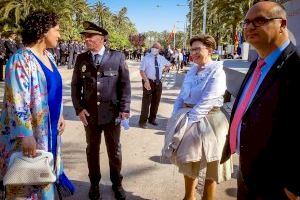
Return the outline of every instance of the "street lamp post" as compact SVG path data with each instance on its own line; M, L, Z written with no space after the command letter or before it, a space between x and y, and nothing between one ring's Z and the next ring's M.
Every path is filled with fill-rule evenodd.
M192 37L192 33L193 25L192 26L193 22L193 14L194 0L191 0L190 7L190 13L191 11L190 20L190 39ZM188 5L184 5L178 4L175 6L190 6Z
M191 0L191 9L190 24L190 38L192 38L192 34L193 22L193 10L194 2L195 1Z
M182 47L185 48L186 44L185 46L186 42L186 31L187 33L186 29L187 29L186 25L186 21L176 21L177 23L181 23L179 22L184 23L183 32L184 32L183 45Z
M207 33L206 32L206 24L207 12L207 8L208 0L203 0L204 2L203 18L203 34Z

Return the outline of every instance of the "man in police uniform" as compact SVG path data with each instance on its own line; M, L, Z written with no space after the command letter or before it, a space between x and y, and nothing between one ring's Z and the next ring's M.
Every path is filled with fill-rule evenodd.
M116 199L126 199L125 192L122 186L121 166L122 162L120 138L120 124L117 119L125 119L129 117L131 93L128 67L125 62L125 57L123 53L109 49L104 47L105 37L108 33L106 30L90 22L84 22L85 31L81 32L84 36L88 51L78 55L73 74L71 88L72 86L72 101L77 114L84 125L86 133L87 146L86 150L91 186L89 192L89 199L100 199L99 183L101 178L99 158L99 151L101 139L101 133L104 132L105 140L109 159L110 173L110 178L112 182L112 188L115 194Z

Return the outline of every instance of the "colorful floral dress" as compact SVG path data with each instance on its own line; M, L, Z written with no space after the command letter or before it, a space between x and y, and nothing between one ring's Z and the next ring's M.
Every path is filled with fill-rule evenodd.
M56 158L56 167L57 181L55 185L60 186L59 181L68 183L73 193L74 189L63 172L63 168L60 156L60 137L57 133L58 119L62 113L62 86L55 89L54 96L58 95L57 99L49 97L59 103L55 105L61 105L56 111L56 115L53 119L50 119L53 103L48 103L49 91L46 75L42 65L29 48L25 48L17 51L9 60L6 66L6 82L5 86L4 103L0 119L0 179L1 181L6 172L9 159L11 154L15 151L21 151L21 137L34 136L37 143L37 149L48 151L53 153ZM21 197L32 199L36 198L46 200L54 200L54 184L41 186L21 186L7 187L6 192L6 199L15 198L16 194ZM57 69L53 56L49 52L45 51L52 64L53 68L56 73L56 79L62 81ZM52 84L53 89L54 84Z

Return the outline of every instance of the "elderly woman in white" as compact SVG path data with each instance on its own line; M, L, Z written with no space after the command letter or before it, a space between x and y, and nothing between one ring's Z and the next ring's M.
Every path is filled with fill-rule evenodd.
M232 165L231 160L220 166L220 160L228 129L228 122L226 117L220 109L223 104L223 98L226 88L226 80L225 73L223 69L223 63L219 61L212 61L211 56L216 46L214 38L208 35L194 36L190 41L191 53L194 64L186 75L180 93L175 102L172 116L167 126L165 145L163 153L171 152L171 161L179 167L179 172L183 173L185 182L185 195L184 200L195 200L195 194L198 178L198 192L203 195L203 199L215 199L216 189L217 183L231 179Z

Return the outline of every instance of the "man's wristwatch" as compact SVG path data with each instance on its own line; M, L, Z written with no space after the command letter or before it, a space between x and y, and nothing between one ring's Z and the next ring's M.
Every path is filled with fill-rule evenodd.
M150 81L147 79L143 81L145 82L145 83Z

